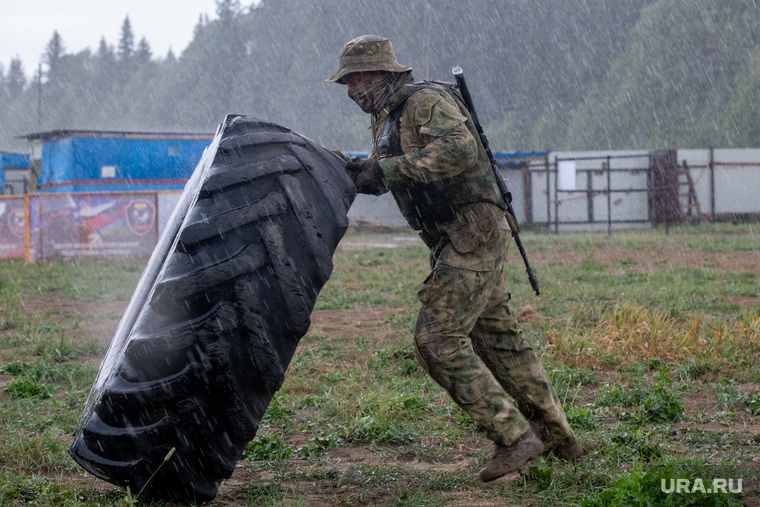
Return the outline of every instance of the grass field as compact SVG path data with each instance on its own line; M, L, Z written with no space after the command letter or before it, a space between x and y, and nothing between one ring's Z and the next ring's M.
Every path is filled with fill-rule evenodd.
M349 232L336 253L334 274L320 295L308 334L302 339L283 386L268 409L256 440L249 445L234 475L223 484L214 505L522 505L545 506L568 505L760 505L760 224L706 224L695 227L614 232L612 236L597 233L525 234L523 240L542 288L542 296L533 296L518 255L514 251L508 271L513 299L527 338L542 355L569 418L588 454L577 464L542 458L504 479L483 486L476 475L493 450L472 422L418 366L412 351L411 331L417 311L416 289L427 273L426 249L410 235ZM65 452L99 363L143 268L143 262L80 260L43 263L0 261L0 505L131 505L140 501L82 472ZM688 480L689 491L663 493L677 479ZM725 480L726 492L708 492L714 479Z

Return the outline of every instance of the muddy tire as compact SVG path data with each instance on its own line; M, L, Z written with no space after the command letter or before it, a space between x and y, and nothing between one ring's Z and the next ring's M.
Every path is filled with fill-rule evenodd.
M73 458L92 474L137 493L144 488L141 499L172 501L204 501L214 498L221 481L230 476L247 443L253 439L266 408L284 380L284 374L301 337L307 332L316 297L332 271L332 255L348 224L347 213L354 197L353 183L341 158L284 127L257 119L229 115L196 170L143 276L102 364L69 451Z

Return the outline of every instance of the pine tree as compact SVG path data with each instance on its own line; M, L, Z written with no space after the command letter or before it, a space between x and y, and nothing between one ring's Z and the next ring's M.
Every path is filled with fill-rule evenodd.
M140 65L149 62L152 56L152 52L150 46L145 37L143 37L140 41L138 45L137 50L135 54L135 59L139 66Z
M62 38L56 29L47 45L43 57L43 62L47 64L49 75L55 74L59 67L62 59L65 54L65 49Z
M118 46L118 59L123 68L130 68L134 52L134 33L128 15L127 15L121 27L121 34Z
M113 47L107 43L103 36L100 41L98 50L95 57L95 76L91 88L97 97L102 98L110 91L114 84L118 67Z
M219 30L215 33L224 34L224 40L219 42L212 48L214 60L210 67L215 76L224 77L218 82L216 96L213 100L221 115L230 105L234 90L234 76L244 53L245 44L238 19L241 11L239 0L216 0L217 7L216 11L219 18Z
M241 9L239 0L216 0L216 12L223 26L229 26L237 15L240 13Z
M114 52L113 47L108 45L104 37L101 37L97 54L97 56L101 61L105 61L111 63L115 63L116 60Z
M5 84L9 98L13 101L22 94L26 86L27 82L26 77L24 73L23 66L21 59L17 56L16 58L11 60L11 63L5 80Z
M194 28L193 35L193 39L198 39L201 35L207 22L207 19L204 23L204 18L203 14L199 14L198 21Z

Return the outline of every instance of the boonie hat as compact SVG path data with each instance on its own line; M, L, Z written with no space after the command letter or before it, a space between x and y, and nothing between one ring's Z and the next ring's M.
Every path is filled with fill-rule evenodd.
M344 84L343 78L349 74L357 72L386 71L398 73L412 71L411 67L402 66L397 61L391 43L388 39L373 35L364 35L347 42L341 52L339 59L339 69L326 81Z

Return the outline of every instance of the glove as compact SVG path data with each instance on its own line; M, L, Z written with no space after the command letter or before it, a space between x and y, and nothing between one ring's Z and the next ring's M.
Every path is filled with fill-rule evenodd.
M358 174L366 172L366 173L373 174L376 166L378 162L374 159L369 159L357 157L352 157L347 160L346 166L348 170L356 177Z
M357 157L351 157L346 164L347 168L351 173L354 179L357 192L372 195L380 195L388 191L391 185L403 182L397 169L394 158L386 158L379 161L375 159L365 159Z
M388 191L377 160L357 157L351 157L346 160L346 167L353 179L355 184L355 191L358 193L378 196Z
M395 159L391 157L382 159L378 163L378 167L382 176L388 187L402 183L403 181L398 169Z

